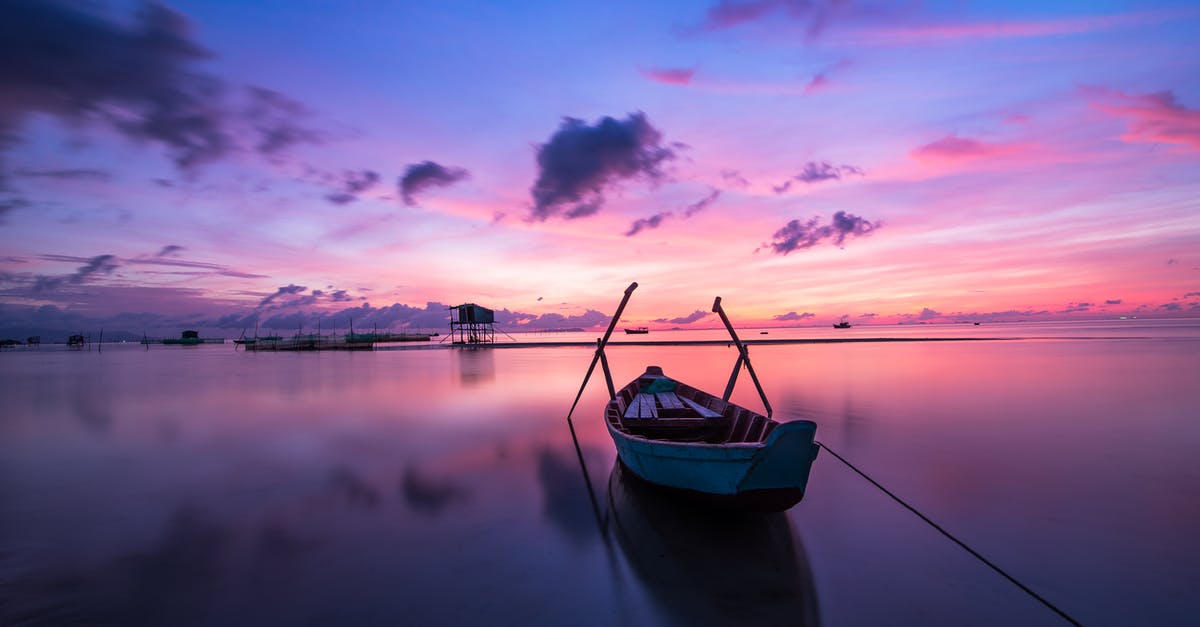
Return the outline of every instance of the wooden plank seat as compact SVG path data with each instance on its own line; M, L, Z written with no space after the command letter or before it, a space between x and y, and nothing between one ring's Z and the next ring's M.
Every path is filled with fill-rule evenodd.
M670 392L638 393L630 398L620 422L624 429L633 434L656 438L665 438L677 441L712 441L728 432L729 428L728 418L683 396Z

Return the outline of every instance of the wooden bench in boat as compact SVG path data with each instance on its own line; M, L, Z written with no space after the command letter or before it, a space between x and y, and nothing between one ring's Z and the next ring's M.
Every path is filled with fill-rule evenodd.
M658 393L638 393L629 402L623 415L624 419L670 419L674 418L695 419L718 419L723 418L722 414L712 410L688 398L679 396L673 392L660 392Z
M728 417L691 399L672 392L662 392L652 393L643 392L634 394L625 394L621 397L626 409L614 423L630 433L647 437L664 438L679 441L713 440L728 432L729 424Z

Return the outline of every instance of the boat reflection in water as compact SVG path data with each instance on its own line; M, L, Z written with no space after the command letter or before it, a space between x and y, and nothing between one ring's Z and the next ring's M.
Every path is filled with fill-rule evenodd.
M747 513L708 507L645 482L617 461L609 477L609 527L648 595L660 604L674 622L683 625L775 625L819 625L817 601L811 570L800 539L794 534L790 520L785 513Z

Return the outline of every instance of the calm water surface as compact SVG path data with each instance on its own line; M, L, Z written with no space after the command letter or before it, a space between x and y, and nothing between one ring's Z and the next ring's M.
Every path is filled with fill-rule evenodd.
M0 625L368 625L561 624L585 625L822 624L1056 625L1062 621L823 453L815 463L806 499L787 513L771 517L727 517L696 510L622 476L599 415L606 396L600 379L588 388L574 418L596 502L591 502L564 417L592 354L586 347L248 355L226 346L140 348L132 345L87 352L52 350L0 353ZM751 355L779 418L813 418L823 441L1087 625L1187 625L1200 614L1200 322L1122 321L1114 324L961 326L926 329L925 336L1019 337L1015 340L756 346ZM617 347L609 355L619 383L653 363L692 385L720 392L736 354L728 347ZM920 336L914 330L769 330L773 337ZM759 407L747 380L733 400Z

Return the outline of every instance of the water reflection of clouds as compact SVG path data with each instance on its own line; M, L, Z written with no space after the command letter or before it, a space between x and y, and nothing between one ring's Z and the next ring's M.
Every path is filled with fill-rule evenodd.
M330 484L344 499L347 504L353 507L363 507L371 509L377 508L381 500L381 492L367 480L351 468L343 465L333 469L330 474Z
M448 479L431 477L414 465L410 465L403 471L399 490L406 504L413 511L434 516L438 516L451 505L468 499L471 493L464 487Z
M45 624L180 625L203 624L229 565L232 531L194 509L182 506L171 517L161 540L146 551L134 551L108 559L93 570L62 569L28 576L13 581L10 588L12 604L0 604L0 622L7 624Z

